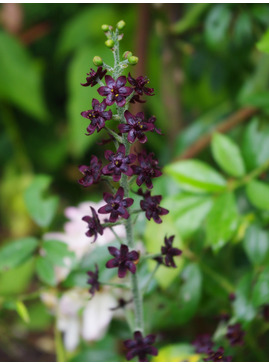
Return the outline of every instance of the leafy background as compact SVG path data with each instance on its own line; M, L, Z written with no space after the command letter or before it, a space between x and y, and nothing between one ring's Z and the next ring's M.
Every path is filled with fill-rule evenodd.
M269 211L268 161L269 157L268 91L269 77L269 5L263 4L2 4L1 9L0 50L0 149L1 175L0 192L1 236L0 265L0 357L8 361L24 359L28 361L55 360L53 345L53 319L38 298L28 303L22 298L25 292L32 292L40 283L54 287L53 265L62 265L62 256L74 257L60 242L56 248L47 242L42 243L47 259L37 254L41 235L48 230L61 230L64 222L63 209L86 200L100 201L104 185L84 190L77 184L79 164L87 164L92 153L103 158L103 148L95 143L106 136L102 133L88 137L83 134L87 126L79 113L89 108L92 97L96 97L96 89L80 87L95 55L101 56L107 63L112 62L111 52L104 46L105 37L100 29L102 23L114 24L123 17L127 25L120 49L133 51L140 59L138 66L130 70L134 75L147 74L156 95L139 107L148 115L156 115L164 136L150 136L146 149L154 151L164 169L164 176L154 184L156 193L164 194L164 204L171 211L158 228L159 236L176 233L176 243L184 252L176 270L161 268L145 300L148 330L160 333L160 361L189 360L194 351L189 344L201 332L213 333L216 329L216 318L226 312L247 331L244 347L232 351L236 361L264 361L268 356L268 318L264 313L269 301L269 237L268 233ZM96 343L82 343L80 348L70 361L103 361L124 360L117 340L126 337L126 327L115 319L104 339ZM162 242L156 240L156 226L152 222L141 225L137 235L144 240L148 251L157 253ZM67 288L78 283L72 277L66 283ZM89 268L87 259L82 266L82 275ZM229 293L235 293L236 298L232 303L229 299ZM149 265L144 267L147 273L153 267Z

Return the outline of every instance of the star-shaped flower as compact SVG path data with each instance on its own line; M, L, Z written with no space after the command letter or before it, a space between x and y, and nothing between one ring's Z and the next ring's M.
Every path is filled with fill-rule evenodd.
M103 174L108 175L113 175L113 180L116 182L120 180L121 176L122 173L128 176L132 176L133 172L132 167L131 169L130 164L135 162L136 158L135 154L131 154L127 156L125 154L126 150L124 145L122 144L121 144L118 149L116 153L115 153L110 150L106 150L105 153L105 157L110 163L104 167L103 168L102 170Z
M97 71L94 71L91 67L90 71L91 72L86 74L90 76L86 78L87 83L81 84L83 86L91 86L91 87L95 86L98 82L100 80L103 78L107 71L105 68L103 71L102 67L98 67Z
M112 105L115 101L117 105L121 107L125 105L126 101L126 97L130 95L133 91L131 87L126 87L125 85L127 81L125 76L121 76L115 81L111 76L107 75L105 77L105 81L107 86L101 86L101 87L97 89L98 93L102 96L106 96L106 97L105 101L107 105Z
M89 275L90 279L86 282L91 285L91 289L90 287L89 291L91 293L93 297L95 293L95 292L100 290L100 284L98 280L99 278L99 270L97 264L95 264L95 272L91 271L88 271L87 274Z
M103 232L104 230L101 224L97 214L94 208L90 206L92 213L92 217L90 216L85 216L81 219L84 221L88 224L88 230L85 235L89 237L94 236L94 238L93 242L95 242L97 238L98 234L103 235Z
M136 266L134 262L138 260L139 258L139 253L134 250L129 252L129 249L127 245L123 244L122 244L120 248L121 249L118 249L114 247L108 247L109 253L115 257L106 263L106 267L109 268L113 268L118 267L118 277L120 278L124 278L128 269L133 275L136 271Z
M79 171L85 176L80 179L79 178L78 183L85 187L87 187L99 181L101 174L102 162L98 160L97 156L92 155L89 167L88 165L83 165L79 166Z
M160 216L168 214L169 212L168 210L159 206L160 203L162 199L162 195L151 196L151 192L147 191L144 195L144 200L140 201L140 205L142 210L146 212L146 217L149 221L152 217L156 223L161 224L162 220Z
M128 206L129 207L133 204L134 200L132 198L128 198L124 199L124 189L120 186L118 190L115 195L115 196L109 193L104 192L103 197L104 199L107 204L106 205L99 208L98 212L102 214L105 214L110 213L109 223L110 222L116 222L119 216L120 216L125 219L129 219L129 214L127 210Z
M196 352L197 353L208 353L212 348L214 344L209 334L204 334L197 336L196 340L192 342L192 345L195 346Z
M112 117L112 110L106 111L105 110L107 106L104 99L102 103L99 103L98 99L93 99L92 101L92 105L93 109L82 112L81 114L84 118L89 119L91 120L91 124L88 126L87 131L88 133L85 135L92 135L97 128L97 132L98 132L105 127L105 121L110 120Z
M182 252L180 249L174 248L172 246L175 235L168 237L170 238L165 237L164 244L165 242L165 246L162 246L161 249L162 255L163 255L166 257L164 258L166 266L176 268L176 265L173 258L174 256L178 256L182 254Z
M128 82L133 86L135 91L138 95L142 95L144 94L148 96L153 96L154 89L146 87L146 86L149 82L148 78L147 77L139 76L138 78L134 79L129 72L128 77Z
M137 185L140 186L144 183L146 184L147 188L152 189L153 187L152 180L150 179L155 178L161 176L162 174L158 165L158 160L154 159L154 153L150 153L148 154L145 152L143 152L138 154L138 158L139 166L135 165L132 166L133 173L138 176L136 180Z
M147 141L147 137L144 133L148 131L153 131L155 127L153 123L145 121L145 117L143 112L140 112L135 115L132 115L127 109L124 114L126 120L126 124L119 124L118 127L120 132L123 133L128 133L128 137L127 138L130 143L134 143L134 142L137 138L140 143L144 143Z
M133 358L137 356L140 362L144 362L148 361L147 355L156 356L157 356L158 352L158 351L156 347L152 346L154 343L156 338L155 335L150 334L145 337L143 337L141 332L139 331L135 331L134 334L134 339L124 341L124 344L128 351L127 352L126 356L127 360L131 360Z
M222 354L224 354L224 349L223 347L219 347L216 351L210 350L208 352L208 357L203 359L205 361L222 362L230 362L232 360L231 356L226 357Z
M243 345L244 343L244 339L245 332L242 330L241 325L240 323L237 323L233 325L229 325L227 329L227 333L226 336L230 342L230 343L232 346L239 345Z

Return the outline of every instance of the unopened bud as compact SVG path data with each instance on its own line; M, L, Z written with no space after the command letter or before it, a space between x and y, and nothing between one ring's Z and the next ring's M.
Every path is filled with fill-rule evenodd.
M127 59L132 56L132 52L128 51L125 51L123 54L123 58L126 59Z
M119 30L125 29L124 28L126 25L126 23L122 20L118 22L117 25L116 25Z
M103 65L103 61L101 57L97 56L96 55L93 59L93 62L95 66L102 66Z
M101 27L101 29L105 32L109 31L109 25L105 24L104 23Z
M129 64L134 65L136 65L138 63L139 59L139 58L135 56L132 56L128 57L128 60Z
M105 45L109 48L112 48L114 45L115 44L113 40L111 39L109 39L105 41Z

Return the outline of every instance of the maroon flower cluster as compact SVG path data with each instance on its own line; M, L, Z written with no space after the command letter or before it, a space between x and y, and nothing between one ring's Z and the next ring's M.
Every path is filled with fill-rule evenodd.
M109 149L105 151L104 156L107 162L105 164L92 154L89 165L79 165L79 170L83 176L78 182L84 187L88 187L104 179L111 186L112 192L103 192L104 205L96 211L91 207L92 216L84 216L83 220L88 224L86 235L94 238L93 242L97 241L98 236L103 234L104 229L109 228L113 230L113 226L129 219L132 212L144 211L147 219L152 219L159 225L162 221L161 216L167 215L169 211L160 206L162 195L151 195L154 179L162 175L158 160L154 156L154 154L143 151L137 154L130 153L130 145L136 142L144 144L148 141L148 132L162 133L155 125L156 117L152 116L147 118L143 112L139 112L134 115L128 111L129 103L145 103L141 96L154 96L154 88L148 87L149 79L143 75L135 78L128 74L128 78L119 74L119 70L125 61L119 64L115 56L115 64L112 75L108 75L109 66L98 67L96 71L91 69L86 78L86 82L81 86L91 86L100 85L96 92L104 98L100 101L94 98L88 110L81 112L81 116L90 121L86 135L107 131L110 136L100 144L104 144L114 141L116 151ZM117 268L119 278L124 278L129 270L132 275L136 274L140 254L135 250L130 250L130 246L121 243L119 249L109 245L108 250L113 258L107 261L106 268ZM124 344L128 351L126 356L129 361L136 356L141 361L147 361L147 355L157 355L157 350L153 345L155 341L155 335L143 336L140 331L134 331L134 339L126 340ZM174 236L165 239L165 245L162 249L162 259L167 266L175 267L174 257L181 254L180 250L172 247ZM135 200L129 196L130 184L136 181L138 188L144 184L147 188L146 193L139 189L137 194L141 196L140 206L141 210L137 211L129 211ZM90 291L92 297L100 288L98 267L96 264L95 271L88 271ZM117 127L118 132L109 128L107 122L112 119L119 120ZM105 223L101 225L98 214L105 214L109 215ZM112 110L106 109L113 105L116 106L117 113L113 116ZM119 307L123 307L127 303L123 300L119 302ZM109 44L119 39L116 34ZM112 52L116 51L112 44ZM104 64L101 59L100 64ZM129 222L125 222L127 227Z

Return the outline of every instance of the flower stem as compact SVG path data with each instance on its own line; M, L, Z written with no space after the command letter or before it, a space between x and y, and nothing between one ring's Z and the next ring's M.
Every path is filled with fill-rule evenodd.
M55 325L54 334L55 344L56 354L57 362L66 362L65 355L64 347L63 345L61 333L58 329L57 326L57 322Z
M115 231L111 225L110 227L109 227L112 232L118 241L122 244L124 244L124 242L123 241Z

